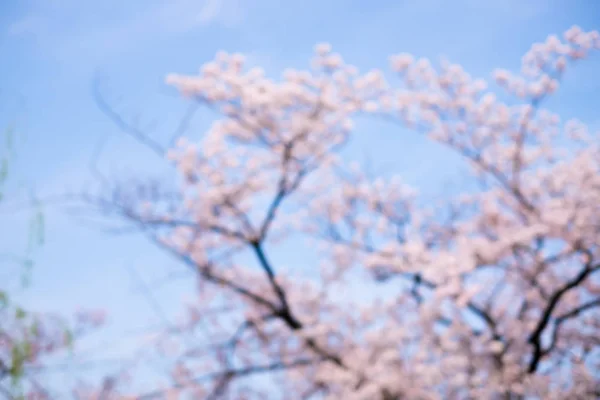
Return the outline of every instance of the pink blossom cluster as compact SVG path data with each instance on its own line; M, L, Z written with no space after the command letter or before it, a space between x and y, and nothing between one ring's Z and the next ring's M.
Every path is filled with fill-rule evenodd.
M245 69L242 55L221 53L195 76L170 75L168 81L183 94L221 114L198 144L182 138L168 156L182 174L181 198L167 209L160 204L130 205L126 215L143 226L153 240L198 273L198 292L176 334L170 331L158 338L158 352L174 362L171 379L140 398L217 398L227 392L234 398L269 398L269 393L292 399L432 399L501 398L590 399L599 396L600 343L600 141L580 121L561 122L559 116L541 107L544 99L557 91L567 65L600 47L600 34L573 27L561 38L551 36L524 55L520 75L500 69L493 74L499 90L490 89L486 81L472 77L458 65L445 62L438 66L404 53L389 58L401 85L395 88L378 69L362 74L326 44L318 45L310 71L286 70L282 80L267 79L261 69ZM417 131L464 158L479 189L466 191L459 197L425 200L399 178L374 178L340 156L339 151L354 133L353 118L360 115L382 118ZM302 274L273 262L272 252L283 242L308 248L288 255L292 258L307 256ZM510 101L501 101L499 91L512 96Z

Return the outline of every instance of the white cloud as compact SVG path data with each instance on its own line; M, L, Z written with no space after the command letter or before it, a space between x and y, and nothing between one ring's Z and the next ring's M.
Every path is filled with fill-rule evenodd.
M126 50L130 47L162 37L181 34L213 25L232 27L239 23L241 18L240 0L156 0L151 2L139 1L139 5L133 2L124 4L114 0L102 6L84 6L71 1L47 3L32 3L28 14L9 25L6 33L13 36L22 36L27 35L33 37L39 47L58 56L86 50L86 56L101 57Z
M120 26L115 27L114 31L121 33L135 34L155 32L167 34L172 33L186 32L198 28L214 24L225 25L231 25L237 21L238 17L239 5L237 1L227 0L162 0L156 6L149 9L140 15L134 20L125 23Z

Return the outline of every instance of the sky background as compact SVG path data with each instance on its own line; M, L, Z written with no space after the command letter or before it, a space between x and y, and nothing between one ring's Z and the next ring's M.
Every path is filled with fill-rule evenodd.
M364 70L386 67L389 54L405 52L438 60L441 55L464 66L472 75L488 78L495 67L516 69L530 45L552 33L561 33L575 23L586 30L600 29L600 0L448 0L348 1L202 0L20 0L3 0L0 6L0 129L14 124L19 140L7 204L21 201L25 193L33 191L40 197L81 189L89 179L89 165L100 143L104 143L100 167L117 175L157 171L163 162L124 136L98 108L92 95L92 82L100 78L106 98L127 116L139 115L142 125L154 127L152 131L158 138L167 138L189 106L163 83L167 73L194 73L219 50L246 53L251 65L260 65L274 78L286 67L308 67L314 44L327 41L349 62ZM155 309L139 286L144 280L169 316L193 289L189 279L159 285L167 274L178 270L178 265L137 236L109 236L49 206L45 207L46 243L36 252L31 287L19 293L19 300L39 311L71 312L80 307L105 307L109 313L109 327L100 335L109 342L103 349L129 348L125 339L160 322ZM378 124L360 124L349 154L363 160L367 157L376 169L396 172L426 193L435 193L460 179L460 170L442 150L415 135ZM593 127L600 128L598 112L600 57L596 56L570 70L558 95L546 105L566 118L578 117ZM25 247L28 213L0 207L0 251L21 253ZM210 122L201 114L191 123L190 132L198 136ZM287 262L292 263L299 253L289 252Z

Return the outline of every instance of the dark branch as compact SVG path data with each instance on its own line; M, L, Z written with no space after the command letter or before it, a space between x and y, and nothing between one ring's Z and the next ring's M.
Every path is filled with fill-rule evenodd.
M599 267L591 265L592 257L590 253L586 251L588 262L585 266L575 278L568 282L560 289L552 295L536 327L528 339L528 341L533 347L533 354L528 369L528 373L533 373L537 370L540 360L545 354L541 342L543 333L550 321L552 314L565 294L582 283L590 274Z
M176 385L172 388L182 388L192 383L200 383L224 378L231 379L235 377L239 378L251 375L296 368L308 366L320 361L317 359L302 359L289 363L277 362L264 365L260 365L236 369L229 369L225 371L209 374L196 378L192 381ZM158 390L139 396L137 400L149 400L157 398L163 394L165 390Z
M596 299L588 302L576 308L557 317L554 324L554 329L552 335L551 342L547 349L543 351L544 355L550 353L555 347L559 336L560 330L562 326L566 321L577 317L581 314L595 307L600 307L600 298Z
M101 111L111 119L115 125L125 133L129 135L161 157L163 157L165 153L165 149L158 143L149 137L138 128L129 123L106 102L99 89L99 82L95 81L93 88L93 95L96 102Z

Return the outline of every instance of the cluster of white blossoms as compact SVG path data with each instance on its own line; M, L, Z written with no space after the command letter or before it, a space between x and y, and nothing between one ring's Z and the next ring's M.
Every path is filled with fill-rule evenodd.
M544 99L556 91L567 65L600 47L600 34L571 27L562 40L553 35L526 53L520 75L499 69L493 78L515 103L502 102L485 81L473 78L458 65L443 62L439 67L405 53L390 58L391 68L401 80L401 88L393 87L379 70L360 73L327 45L318 45L310 71L288 70L280 81L268 79L259 68L245 70L243 56L221 53L196 76L169 75L168 82L185 95L222 115L198 144L182 139L169 155L183 176L182 199L167 213L136 214L135 206L127 214L155 232L159 242L198 273L200 287L177 336L168 331L163 339L178 343L167 352L173 361L173 381L141 398L217 398L229 392L231 398L348 399L516 399L520 398L589 399L600 395L600 142L578 121L561 122L558 116L541 108ZM390 119L422 133L465 158L480 189L467 191L459 197L429 203L403 184L401 178L375 179L348 165L338 152L353 132L352 117L359 115ZM283 245L290 246L290 263L305 263L304 273L295 275L273 261L274 242L293 229Z

